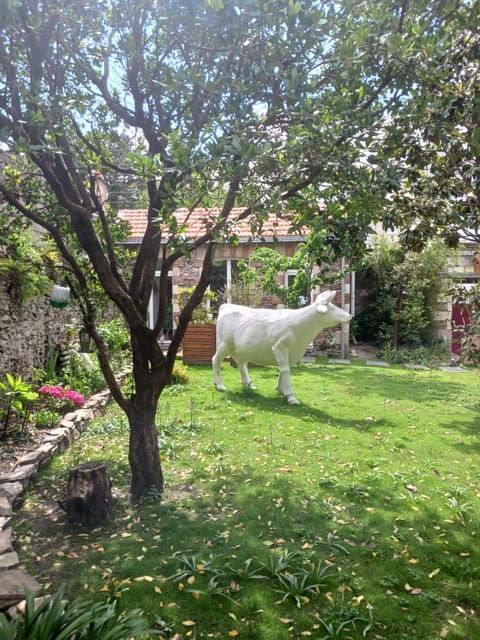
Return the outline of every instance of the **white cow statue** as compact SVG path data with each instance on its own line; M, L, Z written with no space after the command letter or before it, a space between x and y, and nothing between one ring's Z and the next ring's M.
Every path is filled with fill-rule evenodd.
M239 367L242 384L254 389L248 373L248 362L260 365L278 365L279 371L277 391L286 397L290 404L299 404L293 393L290 377L290 367L298 363L312 340L322 329L351 321L351 315L331 303L336 295L334 291L324 291L318 296L313 304L299 309L257 309L234 304L224 304L220 307L216 331L216 352L212 359L215 383L218 390L222 391L226 390L221 377L221 364L227 356L233 357Z

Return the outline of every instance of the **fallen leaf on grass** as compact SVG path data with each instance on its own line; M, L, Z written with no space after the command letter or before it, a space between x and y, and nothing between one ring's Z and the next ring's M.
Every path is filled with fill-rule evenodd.
M422 589L420 588L414 588L408 583L407 582L404 586L405 590L409 592L412 595L418 595L422 593Z
M439 568L437 568L430 572L428 576L430 579L437 575L440 571L441 569Z
M155 579L151 576L145 575L147 576L140 576L135 578L135 581L139 582L143 582L143 581L147 582L151 582Z

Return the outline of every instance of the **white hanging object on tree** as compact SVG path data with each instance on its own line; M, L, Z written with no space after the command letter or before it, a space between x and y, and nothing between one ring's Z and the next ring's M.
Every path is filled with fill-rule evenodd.
M70 287L67 286L53 285L50 296L50 303L52 307L59 308L65 308L69 304L70 300Z

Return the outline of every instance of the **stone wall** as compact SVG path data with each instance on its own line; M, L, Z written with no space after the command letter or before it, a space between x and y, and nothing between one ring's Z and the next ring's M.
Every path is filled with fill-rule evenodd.
M64 339L72 321L73 314L71 306L61 309L55 309L51 307L47 296L40 297L22 304L17 302L9 293L8 282L0 278L0 378L7 372L21 376L25 379L30 379L33 369L41 369L45 367L47 355L56 345Z

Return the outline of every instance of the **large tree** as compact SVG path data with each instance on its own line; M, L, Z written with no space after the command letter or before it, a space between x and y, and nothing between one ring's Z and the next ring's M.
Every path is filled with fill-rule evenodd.
M400 133L389 137L397 169L397 184L390 194L385 220L386 225L398 229L407 246L420 251L428 240L436 236L442 237L449 246L457 246L460 240L480 244L480 4L476 2L469 21L459 22L459 29L451 33L448 44L435 54L436 68L422 71L427 74L415 89L416 95L408 111L401 111L387 124L391 134L394 130Z
M267 210L296 214L296 223L329 230L328 236L343 250L356 243L381 209L383 196L390 186L387 119L404 112L436 67L438 54L471 17L472 6L463 0L349 0L287 1L267 0L96 0L0 0L0 131L13 161L0 184L0 190L12 208L50 232L75 285L87 329L97 344L102 371L116 401L127 414L130 426L131 493L135 500L150 487L164 489L155 422L158 400L171 375L175 357L191 315L208 286L213 246L218 239L228 239L233 207L241 206L257 232ZM114 218L99 193L94 172L127 177L145 185L148 196L148 226L129 278L120 268L111 226ZM130 329L135 390L129 397L123 394L96 326L92 286L101 288L123 315ZM167 309L167 275L175 261L203 244L206 249L201 280L183 311L168 351L162 352L158 342ZM176 208L199 206L215 207L201 235L188 243L173 214ZM161 264L158 324L149 329L146 319L153 278ZM119 156L117 149L130 139L130 151Z

